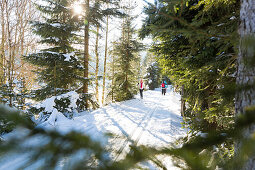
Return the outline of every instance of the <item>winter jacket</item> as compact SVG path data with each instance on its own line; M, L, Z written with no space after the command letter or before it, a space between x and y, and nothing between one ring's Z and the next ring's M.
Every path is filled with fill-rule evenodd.
M144 89L144 85L143 81L140 81L140 83L138 83L139 87L139 89Z
M162 89L166 89L166 84L164 83L162 83L161 86Z

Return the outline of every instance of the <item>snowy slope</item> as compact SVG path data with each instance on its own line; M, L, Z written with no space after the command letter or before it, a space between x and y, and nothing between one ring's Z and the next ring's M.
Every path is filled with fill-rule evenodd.
M108 105L90 113L82 113L83 116L76 117L72 120L67 119L60 114L52 114L51 118L46 122L40 125L42 127L48 129L55 129L60 132L65 134L73 130L76 130L89 135L95 140L100 141L108 147L118 151L112 154L113 159L121 159L125 153L129 151L129 145L132 141L139 145L146 145L156 147L163 147L168 145L177 138L186 134L185 130L181 128L181 124L182 119L180 115L180 96L172 91L168 90L166 96L162 96L159 89L154 91L146 91L144 94L144 99L139 99L139 95L134 99L127 101ZM166 159L164 162L168 169L174 169L169 158L161 158ZM5 160L5 162L0 161L0 169L4 169L12 163ZM12 160L17 162L26 160L26 157L16 156L16 157L12 155ZM104 135L106 133L113 133L119 137L109 138ZM146 163L145 167L152 169L154 169L153 166ZM18 166L14 166L13 170L19 167ZM7 134L4 138L8 138Z

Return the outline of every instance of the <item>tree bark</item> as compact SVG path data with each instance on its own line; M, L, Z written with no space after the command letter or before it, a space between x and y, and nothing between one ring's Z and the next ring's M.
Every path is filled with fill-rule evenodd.
M105 53L104 62L104 66L103 81L103 85L102 100L102 104L104 104L105 94L105 87L106 73L106 66L107 58L108 50L107 52L108 48L108 19L109 19L107 15L106 22L106 32L105 47Z
M24 39L25 37L31 31L28 26L29 21L33 20L38 15L35 15L35 8L33 8L31 0L14 1L6 0L0 0L0 13L1 19L0 17L1 27L0 25L1 30L0 51L0 85L9 82L8 89L9 94L13 93L13 89L15 85L13 82L14 79L20 80L23 77L27 77L25 78L31 80L35 77L26 74L31 73L32 69L24 68L26 66L22 60L22 56L30 51L31 44L37 40L32 38L34 37ZM10 105L12 105L12 101L13 99L17 100L17 97L13 98L10 94L9 99Z
M112 102L114 102L114 82L115 68L115 57L116 56L112 55L112 83L111 81L112 85L111 84L112 88Z
M57 63L55 59L54 73L54 93L55 97L57 94L56 90L57 86L57 82L56 84L57 80L57 72L56 74L57 68Z
M98 79L99 65L99 57L98 50L99 36L99 25L97 26L96 41L95 49L96 61L96 74L95 72L96 76L95 74L96 78L95 82L96 84L96 99L98 103L99 101L99 94L98 90L99 86Z
M88 66L89 56L89 0L86 0L85 17L86 22L84 30L84 78L87 79L88 79L88 74L89 68L88 69L89 64ZM88 94L88 80L85 80L83 86L83 92L84 94ZM88 108L88 101L87 96L85 100L86 104L85 107Z
M1 28L2 35L1 36L0 54L0 86L4 83L5 79L4 76L5 78L5 62L4 64L5 59L5 55L4 51L5 45L5 24L4 13L5 3L4 3L1 1Z
M5 1L5 6L6 6L5 10L6 16L6 24L7 36L8 54L9 58L8 56L7 67L7 72L8 86L8 90L9 94L12 92L13 85L12 81L13 83L13 77L12 72L13 68L12 67L13 55L12 40L11 31L10 16L9 18L10 14L10 9L8 7L8 1ZM12 97L10 94L9 97L9 106L12 107Z
M239 54L237 62L238 63L236 83L238 87L242 87L248 85L252 85L252 87L254 87L255 80L255 70L254 63L252 67L246 64L248 63L250 58L255 56L249 56L249 53L248 48L243 48L244 46L242 45L244 41L247 37L251 37L255 38L255 1L253 0L241 0L240 19L240 24L239 29L240 39ZM254 88L249 88L251 89L243 89L236 92L236 101L235 103L236 115L243 114L244 114L245 108L255 104L255 90ZM255 159L254 157L250 157L243 168L248 170L255 169ZM245 137L250 137L250 136L255 130L255 126L253 125L247 129L243 132ZM237 155L242 144L238 142L237 141L235 149L235 152ZM254 48L253 46L253 50L255 50Z
M184 98L184 85L182 85L181 92L181 115L184 119L185 117L185 112L186 108L185 104L186 102Z

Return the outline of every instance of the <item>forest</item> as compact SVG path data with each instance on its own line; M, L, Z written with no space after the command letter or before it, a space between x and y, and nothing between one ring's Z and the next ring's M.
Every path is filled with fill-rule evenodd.
M0 169L7 167L6 160L14 159L12 169L180 169L209 170L214 169L255 169L255 39L255 4L253 0L142 0L136 1L126 0L0 0L0 140ZM180 117L180 123L174 127L188 130L186 134L171 141L166 141L167 146L138 145L138 140L131 139L132 133L124 139L113 132L106 132L107 146L104 145L104 139L97 141L90 135L82 131L73 129L63 134L64 130L69 124L59 126L62 131L47 129L49 123L56 127L55 122L64 120L68 122L77 120L83 117L97 115L98 108L110 112L109 107L115 106L117 110L112 111L116 115L133 110L140 109L144 110L152 106L135 129L149 127L157 111L163 113L160 107L160 99L165 107L175 109L175 102L179 102L177 113ZM162 81L168 84L167 96L155 96L162 88ZM145 87L140 93L144 93L144 100L139 98L139 80L143 80ZM170 157L174 166L170 168L166 165L165 157ZM118 149L114 148L118 140L124 140L124 144ZM17 155L23 153L28 156L21 163ZM153 167L143 168L146 161L152 162ZM123 156L124 145L128 146L128 152ZM98 114L98 118L106 122L104 115ZM129 108L124 108L124 102L130 102ZM77 129L84 125L71 123ZM150 102L146 97L155 97ZM89 128L91 122L84 122ZM163 131L165 124L160 124Z

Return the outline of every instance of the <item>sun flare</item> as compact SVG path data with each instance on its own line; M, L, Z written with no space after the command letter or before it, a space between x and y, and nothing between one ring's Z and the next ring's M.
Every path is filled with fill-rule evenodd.
M79 4L74 4L73 7L74 12L77 14L81 14L83 11L83 9L81 5Z

